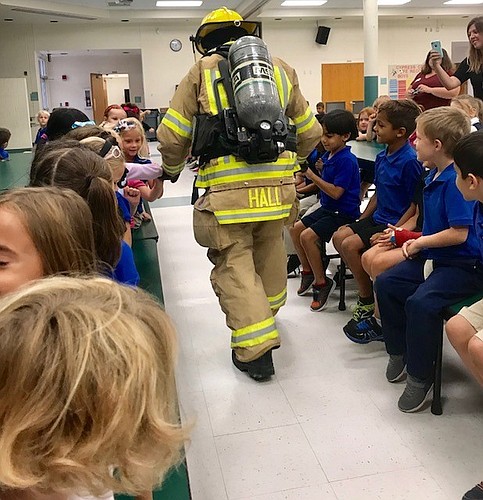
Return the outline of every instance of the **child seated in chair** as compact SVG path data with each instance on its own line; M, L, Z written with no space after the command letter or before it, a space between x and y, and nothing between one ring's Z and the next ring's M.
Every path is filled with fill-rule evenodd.
M331 292L335 287L335 282L326 276L319 246L319 240L328 242L339 226L355 221L360 216L359 205L360 176L357 159L346 143L358 136L355 118L350 112L343 110L336 110L324 115L322 142L326 152L322 157L320 177L308 168L305 174L320 190L320 207L312 213L305 216L290 229L290 234L302 266L301 285L296 294L305 295L312 290L313 300L310 307L312 311L319 311L323 309Z
M398 402L399 409L404 412L414 412L423 407L432 387L439 338L443 327L443 309L479 291L483 288L483 272L478 240L473 223L474 202L465 201L456 184L456 173L453 163L453 152L458 141L470 133L470 120L459 110L449 107L439 107L424 112L417 120L416 148L419 161L427 163L432 170L426 179L423 194L423 205L424 215L422 236L403 244L403 254L407 260L378 276L375 285L381 317L384 338L389 359L385 376L390 383L403 380L407 366L407 385Z
M389 100L381 104L378 111L375 129L378 143L387 144L387 149L378 154L375 161L375 181L376 190L359 221L340 228L334 235L333 242L336 249L346 264L351 270L357 284L359 297L352 318L347 326L372 316L374 311L374 299L370 277L362 267L361 254L371 246L370 240L372 236L385 230L388 224L396 224L409 207L413 198L416 185L422 173L422 166L416 158L416 153L407 141L416 127L415 120L421 111L415 103L409 100L402 100Z
M455 165L457 176L456 184L466 200L476 200L474 224L480 246L480 251L483 258L483 131L479 131L460 140L456 146L454 153ZM468 307L464 307L457 315L450 319L446 325L446 332L451 343L458 353L466 366L483 387L483 299ZM467 492L464 498L483 498L483 481Z

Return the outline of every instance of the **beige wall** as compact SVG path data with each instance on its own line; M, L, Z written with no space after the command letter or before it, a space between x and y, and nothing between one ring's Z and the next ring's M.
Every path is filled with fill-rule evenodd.
M186 22L185 24L155 25L100 25L94 24L70 25L3 25L0 34L0 43L6 55L0 66L0 77L24 77L23 71L28 71L27 84L30 92L38 90L35 51L95 49L141 49L145 107L167 107L175 88L194 61L189 36L196 31L197 25ZM320 66L322 62L363 62L363 41L362 20L323 21L332 28L327 46L317 45L315 41L316 22L264 22L263 36L273 54L281 57L297 69L302 91L313 107L320 98L321 81ZM451 48L452 41L465 41L466 19L392 20L381 18L379 32L379 76L387 78L387 67L391 64L401 64L422 63L429 48L431 40L440 39L444 47ZM169 49L169 40L179 38L183 44L182 50L176 54ZM32 115L38 108L38 103L31 103ZM387 87L380 85L380 93L387 93Z

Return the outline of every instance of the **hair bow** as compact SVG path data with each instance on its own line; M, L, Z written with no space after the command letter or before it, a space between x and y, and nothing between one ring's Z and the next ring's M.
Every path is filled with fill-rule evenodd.
M72 124L71 128L74 129L81 127L88 126L94 126L97 124L93 121L87 121L83 122L77 121Z
M136 127L136 124L135 124L124 119L119 121L115 127L113 128L115 132L119 133L123 131L132 129Z

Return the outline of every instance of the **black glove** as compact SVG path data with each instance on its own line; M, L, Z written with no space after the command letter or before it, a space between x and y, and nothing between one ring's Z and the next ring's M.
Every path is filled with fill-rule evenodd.
M302 173L306 172L309 167L309 165L307 161L303 161L303 162L299 164L300 168L300 170Z

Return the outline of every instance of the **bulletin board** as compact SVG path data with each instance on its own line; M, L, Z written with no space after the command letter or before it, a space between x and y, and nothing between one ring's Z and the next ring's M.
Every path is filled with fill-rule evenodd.
M414 78L421 70L421 64L412 64L410 65L392 65L388 66L388 92L391 99L400 99L405 98L407 90Z

